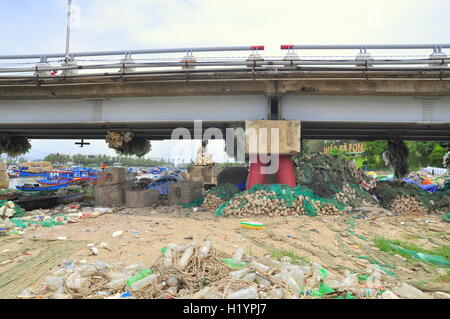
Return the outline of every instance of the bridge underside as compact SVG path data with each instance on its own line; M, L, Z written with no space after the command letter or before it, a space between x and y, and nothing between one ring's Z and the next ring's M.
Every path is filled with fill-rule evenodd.
M0 124L0 132L6 132L11 135L24 136L34 139L104 139L108 130L131 131L137 136L155 140L171 139L173 130L180 127L188 129L194 140L194 121L174 122L108 123L90 123L46 124L27 123L17 124ZM303 139L331 139L382 140L399 137L405 140L438 141L450 141L450 123L439 124L399 123L363 123L304 121L301 128L301 135ZM208 121L202 123L202 132L209 128L219 128L226 137L226 129L230 127L243 127L245 123L240 121L228 122L216 122Z
M0 87L0 132L38 139L104 139L108 130L133 131L136 135L155 140L170 139L173 129L181 127L189 130L193 138L194 120L202 120L202 129L219 128L224 132L227 127L243 127L245 120L281 119L302 121L302 139L346 139L369 140L400 138L408 140L450 140L450 81L416 80L391 81L349 80L293 80L281 82L267 81L228 82L158 83L139 83L127 87L114 85L92 86L88 84L83 86L67 85L36 87Z

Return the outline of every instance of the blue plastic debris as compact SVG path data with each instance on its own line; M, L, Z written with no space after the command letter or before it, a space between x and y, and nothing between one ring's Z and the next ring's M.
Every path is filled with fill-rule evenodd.
M131 296L130 292L126 292L122 294L119 296L122 298L132 297Z

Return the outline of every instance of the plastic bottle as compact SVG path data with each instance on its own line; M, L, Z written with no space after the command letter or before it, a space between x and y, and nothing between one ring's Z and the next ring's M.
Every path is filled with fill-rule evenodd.
M300 287L299 285L294 279L289 272L281 272L280 275L283 281L285 281L289 287L292 291L297 293L300 291Z
M235 279L239 279L246 275L250 270L249 268L245 268L240 270L234 271L229 273L230 277Z
M199 249L199 257L201 258L205 258L208 254L210 249L211 249L212 244L209 240L206 244Z
M157 279L157 275L156 274L152 274L140 280L133 283L130 288L131 291L136 291L141 289Z
M276 288L271 291L270 297L273 299L282 299L283 297L283 292L281 288Z
M186 266L189 260L193 253L193 247L190 247L186 249L184 253L180 259L178 263L178 267L181 269L184 269Z
M126 269L129 270L139 269L144 267L144 264L142 262L138 262L127 266Z
M47 276L45 280L45 285L47 285L50 291L57 291L58 289L63 287L64 283L64 277L54 276Z
M255 286L251 286L251 287L243 289L233 292L228 295L227 299L256 299L258 296L257 289Z
M262 272L266 272L271 268L263 264L259 263L255 261L252 262L248 265Z
M237 247L233 256L233 260L234 259L238 261L242 261L243 253L244 255L244 250L241 246Z
M172 276L167 279L166 280L167 285L171 287L176 287L178 284L178 280L176 276Z
M141 269L139 273L133 276L127 280L127 285L131 287L133 284L134 283L141 280L146 277L152 274L153 273L152 269L147 269L143 268L145 269Z
M250 273L244 276L243 279L248 281L253 282L255 281L257 277L256 273L252 272L254 273Z
M78 271L80 272L83 277L87 277L96 274L98 270L96 266L90 264L86 264L78 267Z
M173 259L173 254L171 249L169 248L168 247L165 251L163 256L163 260L164 266L168 267L172 265Z
M356 274L352 274L348 276L340 283L340 288L345 288L354 287L358 285L358 279Z
M299 270L290 271L289 273L292 277L297 283L300 286L304 284L304 272L302 270L298 269Z
M83 291L89 288L90 282L90 278L85 278L81 277L81 273L75 272L68 276L65 282L65 286L73 290L79 291Z
M180 245L175 243L170 243L166 246L167 248L168 249L169 249L177 251L181 251L183 250L183 246Z
M126 281L126 279L124 278L121 278L113 280L106 284L106 287L109 289L119 289L125 285Z

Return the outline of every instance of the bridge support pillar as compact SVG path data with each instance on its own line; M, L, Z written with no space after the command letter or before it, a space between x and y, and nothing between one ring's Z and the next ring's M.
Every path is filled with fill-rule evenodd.
M251 189L251 187L257 184L265 184L267 180L267 174L263 174L263 169L269 166L274 170L278 183L287 185L291 187L296 187L294 167L292 161L291 156L300 152L300 121L280 121L262 120L260 121L246 121L246 132L247 138L246 145L250 160L250 170L247 181L247 189Z

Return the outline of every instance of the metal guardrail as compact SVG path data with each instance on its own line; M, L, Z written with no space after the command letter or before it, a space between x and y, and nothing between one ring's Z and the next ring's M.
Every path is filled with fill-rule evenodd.
M103 51L83 52L70 53L68 57L84 57L107 56L116 56L121 55L125 56L145 54L152 54L183 53L206 52L219 52L242 51L255 51L264 50L264 46L260 45L253 45L251 46L234 46L212 47L181 48L158 49L136 50ZM66 53L48 53L46 54L15 55L0 55L0 60L11 59L15 60L18 59L40 59L42 63L48 58L62 58L66 57Z
M441 52L443 48L450 48L450 44L383 44L361 45L294 45L280 45L281 50L297 49L300 50L330 50L353 49L365 50L370 49L384 50L395 49L395 50L402 49L432 49L436 52Z
M277 72L281 71L334 72L339 73L360 72L366 76L371 72L375 74L382 72L440 72L440 78L450 78L450 70L448 66L450 59L441 49L450 48L450 44L403 44L401 45L281 45L279 49L289 51L283 56L274 58L262 56L258 53L266 48L262 45L158 49L84 52L70 53L68 61L65 53L19 55L0 55L0 79L24 79L69 78L90 76L102 76L144 74L167 74L183 72L187 73L206 72L245 72L252 71ZM414 50L433 49L431 53L423 58L398 58L394 59L374 58L367 50ZM355 49L361 51L352 58L345 59L327 56L313 59L296 55L295 50L352 50ZM236 52L238 51L250 51L250 55L242 57L196 57L193 53L216 52ZM173 53L185 53L185 57L177 58L155 58L147 56L157 54L171 54ZM82 57L101 57L107 57L104 64L100 60L76 59ZM112 59L113 55L120 58L120 62L116 62ZM1 68L2 64L15 65ZM47 60L51 58L60 58L60 60ZM33 66L21 66L28 64Z

